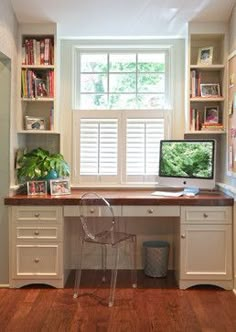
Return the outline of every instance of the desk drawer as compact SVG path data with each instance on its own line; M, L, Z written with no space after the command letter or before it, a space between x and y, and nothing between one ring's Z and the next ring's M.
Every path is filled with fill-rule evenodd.
M36 239L59 240L62 238L62 232L57 228L59 227L43 227L45 228L37 227L16 227L16 237L18 240L21 239Z
M122 216L133 217L131 216L142 217L142 216L149 217L175 217L179 217L180 215L180 207L178 206L155 206L157 205L149 206L138 206L134 205L136 206L123 206L122 209Z
M80 206L78 205L74 205L72 206L64 206L64 217L79 217L80 215ZM106 212L107 208L96 206L89 206L87 210L87 216L93 216L98 217L102 215L104 216ZM113 210L115 216L120 216L121 214L121 207L119 206L112 206ZM109 215L110 215L109 209L108 211Z
M41 276L39 277L45 276L49 277L51 276L55 277L55 276L59 275L59 269L60 265L59 262L59 258L62 253L59 254L60 249L60 245L46 245L16 245L16 277L25 276Z
M227 223L231 224L232 222L232 208L230 207L223 207L211 206L213 207L207 206L209 207L181 207L181 218L182 222L188 222L195 223L193 222L204 223Z
M33 206L23 206L19 207L13 207L13 217L15 221L20 222L25 221L23 222L34 221L44 222L47 221L52 221L57 223L61 223L62 221L62 208L60 207L49 207L43 206L45 207Z

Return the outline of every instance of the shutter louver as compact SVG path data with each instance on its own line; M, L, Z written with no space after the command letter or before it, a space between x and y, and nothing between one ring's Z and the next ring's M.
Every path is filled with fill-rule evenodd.
M159 159L159 148L160 140L164 138L164 119L127 119L126 135L127 139L126 162L126 171L128 176L133 175L158 175Z
M80 175L117 175L117 155L118 125L117 120L111 119L81 119L80 124Z

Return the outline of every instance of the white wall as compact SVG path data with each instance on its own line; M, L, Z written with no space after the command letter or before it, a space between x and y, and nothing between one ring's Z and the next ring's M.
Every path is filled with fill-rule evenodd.
M229 24L229 54L236 50L236 5L235 5L232 12Z
M0 286L8 284L8 227L7 208L3 205L4 197L9 193L10 179L10 169L13 170L14 153L13 152L16 140L16 136L14 124L14 120L10 122L10 118L14 119L16 95L16 74L17 52L16 39L17 23L9 1L7 0L1 0L0 5L0 50L1 54L0 61L0 130L0 154L1 158L0 175L1 173L0 182L0 253ZM10 124L11 126L11 135L10 136Z

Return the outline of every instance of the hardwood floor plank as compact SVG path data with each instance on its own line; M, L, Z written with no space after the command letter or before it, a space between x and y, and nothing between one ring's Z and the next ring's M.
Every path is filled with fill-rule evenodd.
M196 287L186 290L178 289L171 274L166 278L148 278L141 271L138 276L138 289L130 288L130 276L123 271L117 286L114 306L110 308L100 300L108 295L109 289L105 286L92 296L82 295L77 299L73 299L73 276L64 289L55 289L45 286L30 286L20 289L0 289L0 332L147 332L236 332L236 295L231 291L225 291L215 287ZM89 272L85 277L80 294L95 290L89 286L89 280L95 278Z

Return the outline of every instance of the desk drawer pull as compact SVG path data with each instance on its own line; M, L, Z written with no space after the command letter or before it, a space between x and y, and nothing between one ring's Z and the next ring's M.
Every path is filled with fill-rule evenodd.
M37 219L40 215L40 213L35 213L34 215Z
M35 232L34 230L34 235L38 235L37 236L39 235L39 231L37 229Z
M39 261L39 258L35 258L34 261L35 263L39 263L40 259Z
M153 214L154 210L151 208L150 208L147 210L148 214Z
M94 214L95 210L94 208L90 208L89 212L92 214Z
M186 237L185 233L184 235L183 233L181 236L182 239L185 239Z
M203 216L204 218L208 218L208 214L206 213L204 213Z

